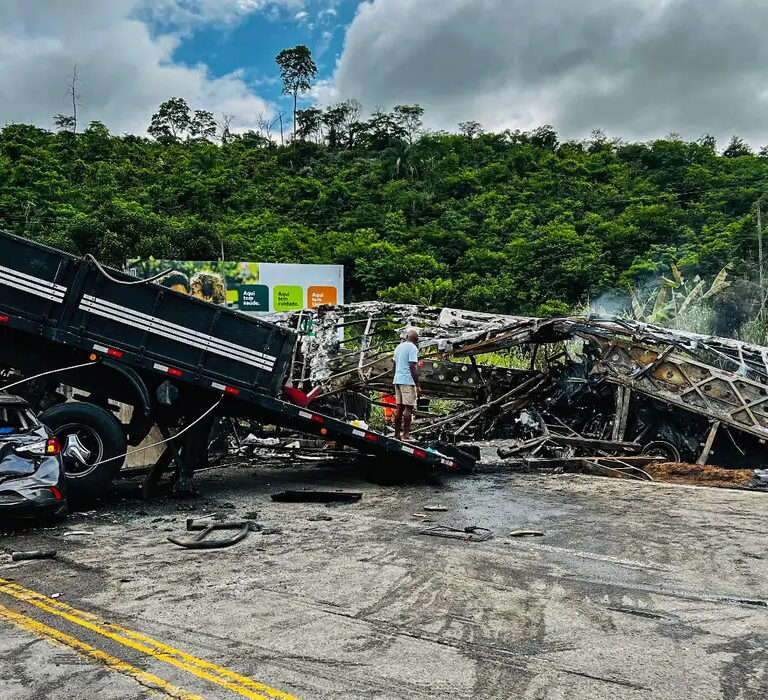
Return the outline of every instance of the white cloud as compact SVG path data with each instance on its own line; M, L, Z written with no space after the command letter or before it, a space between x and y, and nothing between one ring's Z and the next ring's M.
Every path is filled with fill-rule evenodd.
M236 123L243 127L254 126L257 112L271 113L273 107L250 89L240 72L214 78L203 63L191 67L173 62L173 52L180 40L176 34L153 36L147 25L135 17L143 8L145 0L68 0L64 2L48 2L44 0L1 0L0 5L0 124L15 122L32 123L51 128L54 113L67 113L70 108L66 94L66 84L73 65L77 64L83 105L78 116L81 126L92 120L101 120L114 132L144 133L152 114L160 103L173 95L186 99L192 108L206 108L217 114L225 112L236 114ZM197 0L179 5L192 6L237 5L245 9L245 4L210 0Z
M459 121L476 118L488 128L528 128L551 122L565 137L583 137L595 128L605 128L609 134L629 138L652 138L674 130L691 139L708 130L722 139L735 132L759 144L767 140L768 95L764 86L768 63L768 46L763 33L768 20L768 3L762 0L540 0L534 4L530 0L369 0L361 4L347 32L332 84L319 87L320 94L359 98L367 107L417 102L427 108L427 121L432 127L454 129Z
M300 23L305 21L309 16L308 12L302 10L302 11L297 12L294 16L294 20L295 20Z
M140 0L141 10L156 21L160 21L182 28L189 28L202 23L206 24L215 23L230 24L238 21L246 15L263 10L271 11L276 10L301 8L306 4L306 0Z

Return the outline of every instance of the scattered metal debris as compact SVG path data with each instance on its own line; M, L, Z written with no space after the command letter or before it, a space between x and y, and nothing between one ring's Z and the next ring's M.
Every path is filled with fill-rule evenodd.
M539 537L544 536L544 532L539 530L535 530L518 529L509 532L509 536L514 537L523 537L530 536Z
M448 510L448 508L444 506L440 505L428 505L423 507L425 511L440 512L444 512Z
M201 531L198 535L188 540L182 540L172 537L167 538L169 542L187 549L217 549L231 546L243 540L251 532L261 530L260 524L248 520L198 523L191 518L186 521L186 531ZM228 538L212 539L207 539L211 533L224 530L239 530L236 534Z
M359 492L331 491L307 490L288 490L271 495L272 500L278 502L288 502L295 503L300 502L323 503L341 502L350 503L359 501L363 494Z
M34 560L49 559L57 558L57 550L35 550L33 551L17 551L11 552L12 561Z
M490 529L477 526L470 526L460 529L443 525L437 525L419 531L419 535L426 535L473 542L477 542L486 541L492 538L492 533Z

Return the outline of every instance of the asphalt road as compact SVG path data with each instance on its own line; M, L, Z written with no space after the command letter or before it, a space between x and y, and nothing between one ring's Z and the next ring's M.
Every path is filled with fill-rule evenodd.
M747 700L768 697L768 494L637 483L580 476L515 475L496 472L404 485L378 485L360 476L359 468L301 465L279 469L251 466L202 473L197 482L205 496L190 503L162 500L146 505L137 499L136 483L123 483L118 494L91 514L77 515L58 528L8 531L0 537L4 550L58 549L57 560L15 563L0 553L0 671L3 698L142 698L153 692L180 698L514 698L720 698ZM166 541L168 535L183 535L185 518L218 514L239 519L255 509L259 522L282 528L282 534L254 534L230 549L202 552L182 551ZM364 492L359 503L336 506L272 503L269 493L302 486L345 488ZM494 530L488 542L468 542L418 535L425 524L412 516L431 504L443 504L448 511L431 514L435 521L458 527L481 524ZM544 530L544 538L511 539L507 532L521 527Z

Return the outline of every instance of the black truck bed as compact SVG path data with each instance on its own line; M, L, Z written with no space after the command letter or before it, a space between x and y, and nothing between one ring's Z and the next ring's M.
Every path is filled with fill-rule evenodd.
M293 332L250 316L151 283L129 284L135 278L68 254L0 231L0 361L3 357L3 349L29 342L35 335L47 347L46 355L55 354L51 348L65 346L70 354L101 358L130 367L150 386L156 386L161 376L183 387L188 397L195 390L202 395L189 405L199 406L208 394L225 393L228 412L307 432L357 448L366 453L402 460L439 464L452 468L472 468L474 461L460 453L454 458L419 446L403 443L371 430L362 430L347 422L280 400L296 337Z

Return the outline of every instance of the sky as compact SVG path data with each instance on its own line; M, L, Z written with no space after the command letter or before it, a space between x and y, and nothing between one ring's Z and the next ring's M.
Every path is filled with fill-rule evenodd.
M304 104L356 98L368 109L419 102L426 110L425 123L429 129L455 130L460 121L477 120L488 130L527 129L551 123L563 138L585 138L596 128L624 140L648 140L674 132L689 140L710 132L723 144L734 132L758 147L768 143L768 44L763 37L768 21L768 3L763 0L0 0L0 123L25 122L52 129L55 113L68 113L67 82L73 65L78 65L81 124L100 119L114 133L143 134L158 104L172 96L184 97L191 106L234 115L234 125L242 131L283 109L290 112L290 100L282 95L274 57L282 48L308 44L319 67L318 85Z

